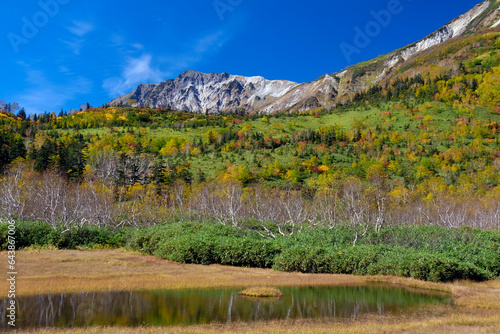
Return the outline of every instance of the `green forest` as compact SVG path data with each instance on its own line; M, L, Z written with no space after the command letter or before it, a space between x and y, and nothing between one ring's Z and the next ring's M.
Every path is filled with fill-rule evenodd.
M64 111L33 115L13 103L1 103L0 118L0 217L22 223L23 247L51 245L63 248L100 246L127 247L174 261L205 264L212 263L273 268L288 271L370 274L391 274L435 281L447 281L459 278L481 280L500 277L500 33L473 34L422 54L398 70L391 80L351 94L331 109L317 109L294 113L260 114L237 110L217 115L192 113L159 108L102 107L70 112ZM348 69L354 77L368 73L375 64L363 63ZM7 229L2 227L0 237L4 249Z

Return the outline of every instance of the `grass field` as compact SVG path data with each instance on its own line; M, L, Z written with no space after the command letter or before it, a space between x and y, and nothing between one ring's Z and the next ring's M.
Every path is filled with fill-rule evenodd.
M382 316L366 315L355 320L348 320L341 322L332 322L328 320L301 321L279 321L263 323L157 328L152 327L138 328L91 328L64 330L52 329L40 330L36 333L219 333L402 333L500 333L500 281L491 281L482 283L462 282L440 284L393 277L362 277L343 275L322 275L276 272L272 270L218 266L182 265L135 253L126 252L121 250L64 251L54 250L31 250L17 252L18 271L17 295L29 295L47 293L114 290L202 288L209 288L263 286L309 286L342 285L363 285L376 282L390 284L398 287L417 288L429 291L438 291L452 293L455 305L425 306L410 316ZM0 285L3 292L7 290L7 281L1 281ZM7 259L7 252L1 252L1 258Z

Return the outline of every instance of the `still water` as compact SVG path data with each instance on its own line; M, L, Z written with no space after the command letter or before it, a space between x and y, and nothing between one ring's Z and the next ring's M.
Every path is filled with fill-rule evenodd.
M446 303L450 301L450 297L423 294L392 287L364 287L279 288L283 294L281 298L261 299L249 298L238 295L239 289L203 290L180 290L74 293L31 296L18 299L17 328L70 327L81 327L97 325L108 326L154 326L187 325L215 323L246 322L278 319L321 318L344 319L367 313L381 314L405 312L418 305L433 303ZM5 315L8 299L0 301L0 328L8 328Z

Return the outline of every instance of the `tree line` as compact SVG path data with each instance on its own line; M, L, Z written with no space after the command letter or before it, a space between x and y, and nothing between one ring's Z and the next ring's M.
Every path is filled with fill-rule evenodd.
M500 230L500 188L496 188L485 194L478 195L465 188L450 188L442 179L436 178L423 187L412 190L401 187L390 188L384 175L376 168L370 170L369 181L361 180L353 176L333 178L315 189L294 187L274 188L258 184L244 186L233 174L227 173L214 180L190 184L181 179L175 181L170 185L146 184L137 183L121 186L112 181L111 176L115 171L113 165L106 165L106 169L85 171L82 182L68 182L66 177L54 171L36 172L32 163L18 163L12 166L0 182L0 216L22 220L45 222L55 228L62 223L66 228L86 226L110 227L133 226L138 228L176 221L200 221L240 228L252 228L266 237L289 236L310 228L346 226L356 232L356 241L363 238L369 230L380 231L384 226L405 225L435 225L453 228L464 226ZM142 166L137 169L144 173L148 167Z

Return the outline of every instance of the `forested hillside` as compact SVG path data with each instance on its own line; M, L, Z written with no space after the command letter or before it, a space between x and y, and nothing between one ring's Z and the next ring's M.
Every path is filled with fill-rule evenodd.
M22 220L43 221L53 225L151 225L173 220L210 220L239 227L249 225L270 236L292 234L306 227L321 225L350 225L360 237L372 226L379 230L384 224L437 224L449 227L468 225L488 229L500 229L500 41L498 32L469 35L435 47L421 54L391 80L352 95L349 101L330 110L318 109L300 113L279 113L271 115L238 113L218 115L195 114L171 110L124 107L104 107L66 114L47 113L26 118L24 111L16 115L4 107L0 117L0 167L3 171L0 187L0 214ZM368 71L369 64L355 66L352 71Z

